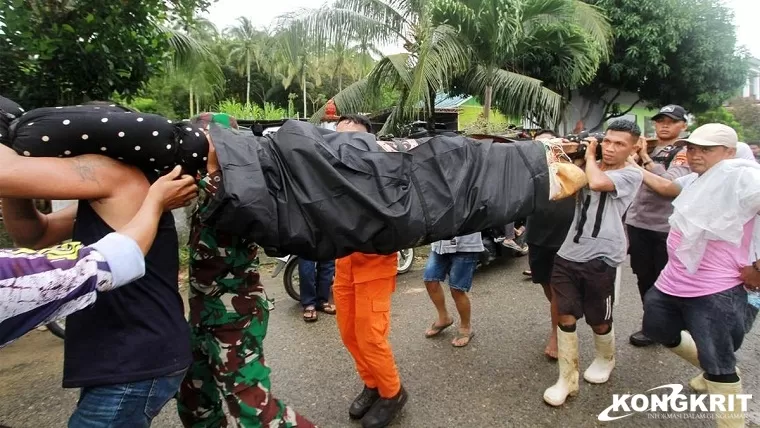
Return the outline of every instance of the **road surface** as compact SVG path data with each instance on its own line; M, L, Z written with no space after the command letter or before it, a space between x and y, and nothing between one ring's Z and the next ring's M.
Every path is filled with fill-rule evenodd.
M424 260L417 260L413 271L399 277L398 289L393 298L391 338L403 382L410 395L409 403L393 427L596 427L713 427L715 422L702 419L655 419L645 412L611 422L598 422L597 415L612 404L612 394L636 394L664 384L685 384L697 371L662 347L636 348L628 344L628 336L638 328L642 311L634 278L626 264L619 305L615 308L617 367L606 385L590 385L581 380L581 395L570 399L563 407L553 408L544 404L542 394L557 378L557 364L544 358L543 351L549 326L547 304L539 287L525 280L521 273L527 266L527 259L501 260L477 273L472 293L474 327L477 333L468 347L456 350L450 345L453 329L436 339L425 339L422 334L434 319L434 312L421 280ZM321 313L319 322L307 325L301 319L299 306L286 296L280 280L265 279L265 285L276 301L265 346L267 359L273 370L273 392L322 427L335 428L360 426L348 419L347 407L362 387L350 358L341 344L334 318ZM77 391L61 389L62 342L45 331L34 331L0 352L0 425L15 428L63 427L76 403ZM745 392L757 398L750 401L749 427L760 422L760 389L758 380L760 341L756 328L748 337L739 354L739 365L743 369ZM592 332L582 321L579 325L582 371L588 366L593 358ZM153 427L181 427L172 400L154 422Z

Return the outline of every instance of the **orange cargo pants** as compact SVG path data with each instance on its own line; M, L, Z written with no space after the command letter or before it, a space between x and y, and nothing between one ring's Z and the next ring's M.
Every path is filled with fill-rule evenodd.
M370 388L377 388L382 398L393 398L400 390L400 379L388 337L390 330L390 313L391 297L396 288L397 255L371 255L355 253L336 261L336 270L333 291L338 327L344 344L354 359L358 373L366 386Z

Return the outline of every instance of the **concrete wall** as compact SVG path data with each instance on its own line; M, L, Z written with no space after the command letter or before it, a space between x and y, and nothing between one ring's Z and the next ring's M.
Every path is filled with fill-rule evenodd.
M592 103L589 100L582 98L577 92L573 92L571 100L571 104L566 111L566 120L560 124L560 133L567 134L571 132L578 121L585 116L584 126L587 130L597 125L603 117L605 104L604 102ZM635 108L624 117L633 120L635 115L635 119L643 131L650 117L657 113L655 110L648 110L642 101ZM625 92L619 95L613 102L619 103L621 110L625 110L638 100L638 94ZM614 98L616 91L609 91L603 98L608 101ZM604 123L593 131L602 131L605 127Z

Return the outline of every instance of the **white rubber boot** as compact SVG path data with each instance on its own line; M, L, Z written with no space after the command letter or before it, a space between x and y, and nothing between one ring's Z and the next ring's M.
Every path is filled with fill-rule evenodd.
M696 392L703 393L707 393L707 387L706 380L704 377L704 373L700 373L700 374L696 376L689 381L689 387ZM737 375L741 376L741 371L737 366L736 371Z
M698 352L694 340L688 331L683 330L681 333L681 342L676 348L670 348L671 351L697 368L702 369L698 359ZM691 379L688 383L691 388L696 392L702 393L706 393L708 389L703 372ZM737 367L736 371L738 376L740 375L740 371Z
M561 406L565 402L567 397L577 395L579 390L579 371L578 348L578 341L577 332L568 333L563 331L557 327L559 377L557 383L545 390L543 398L546 403L553 406Z
M681 340L678 346L674 348L668 348L674 353L694 366L701 369L701 368L698 358L698 354L695 342L689 332L685 330L681 330ZM689 380L689 386L697 392L701 392L702 393L707 391L707 387L702 373Z
M741 428L745 427L745 417L741 407L741 400L736 398L736 394L742 394L742 385L741 381L734 383L721 383L705 380L708 389L709 395L721 395L725 397L724 405L727 411L716 411L716 426L719 428ZM733 398L728 396L733 394Z
M610 333L603 335L594 334L594 338L596 355L592 363L584 373L584 378L587 382L595 384L602 384L607 382L615 365L615 342L614 327L611 327Z

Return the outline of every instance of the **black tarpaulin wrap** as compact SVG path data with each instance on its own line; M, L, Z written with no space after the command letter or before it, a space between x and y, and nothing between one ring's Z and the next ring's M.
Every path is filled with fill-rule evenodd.
M264 137L255 137L249 132L226 129L212 124L210 131L222 169L224 190L218 193L204 216L204 222L220 231L254 239L270 255L296 254L311 260L330 260L356 252L382 254L504 225L544 208L548 203L549 179L544 145L532 142L506 144L458 137L437 136L406 153L388 153L379 148L372 135L363 133L336 133L296 121L288 121L274 134Z

